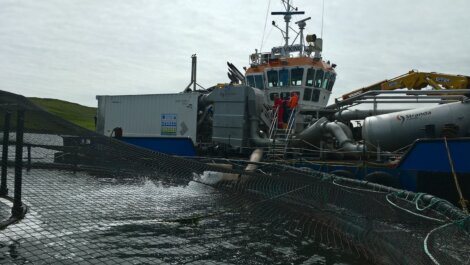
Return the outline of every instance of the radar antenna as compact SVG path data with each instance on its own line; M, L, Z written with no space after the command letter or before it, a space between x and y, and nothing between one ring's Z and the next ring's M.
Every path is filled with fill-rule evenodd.
M306 21L310 20L312 18L310 17L303 19L294 23L299 26L300 31L298 35L300 34L300 46L301 44L300 56L303 56L305 47L304 44L304 37L303 32L305 28L306 24Z

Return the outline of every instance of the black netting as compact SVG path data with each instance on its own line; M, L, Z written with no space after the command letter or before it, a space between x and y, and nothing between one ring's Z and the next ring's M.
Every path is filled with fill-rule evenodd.
M467 216L447 202L428 195L416 194L312 171L306 171L279 165L264 165L262 170L255 173L224 169L193 160L182 159L142 149L86 130L65 121L39 108L23 97L0 91L0 123L2 136L7 111L11 112L11 132L8 140L8 195L13 196L14 178L14 157L17 141L15 131L18 111L24 111L25 127L24 135L22 200L29 210L21 221L7 225L6 221L10 216L12 202L5 197L0 199L0 249L0 263L67 264L71 263L88 264L302 264L470 264L470 222Z

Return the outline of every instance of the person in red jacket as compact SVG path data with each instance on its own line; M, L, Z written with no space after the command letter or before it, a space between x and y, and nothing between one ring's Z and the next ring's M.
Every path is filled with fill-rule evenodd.
M283 124L284 108L283 102L281 98L280 99L278 95L275 95L274 98L274 108L273 106L274 111L278 110L277 119L277 124L278 128L282 128Z

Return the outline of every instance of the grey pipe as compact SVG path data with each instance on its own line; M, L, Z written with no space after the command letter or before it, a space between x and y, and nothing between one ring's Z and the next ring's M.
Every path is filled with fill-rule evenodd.
M340 146L344 145L345 143L352 142L351 139L348 138L346 134L341 127L341 126L338 125L337 122L328 122L323 124L324 131L326 131L334 135L337 140L338 141Z
M261 105L257 104L256 98L255 89L250 88L249 93L250 97L246 96L246 104L247 118L249 118L250 124L250 140L255 146L260 147L266 147L271 145L272 141L269 139L260 137L258 133L259 131L259 123L260 121L259 116L262 112L262 108Z
M216 171L204 171L202 175L200 175L200 181L207 184L216 184L223 181L231 181L242 182L246 181L249 177L248 175L244 175L245 177L237 173L232 173ZM258 166L258 164L261 160L263 153L262 149L255 149L250 156L250 162L254 162L254 164L248 163L244 171L252 172L256 170ZM216 164L208 163L216 168L232 169L232 164Z
M349 126L341 122L336 123L340 126L345 133L349 139L353 139L353 134Z
M212 105L207 105L209 106L206 106L203 113L197 122L197 126L200 126L204 121L205 120L209 110Z
M351 110L347 109L349 110L342 110L334 114L334 118L337 120L343 121L358 120L362 120L368 117L373 116L391 113L394 112L403 111L407 109L391 109L369 110Z
M338 123L340 122L328 122L323 125L324 128L329 132L333 134L338 141L340 146L344 151L353 152L357 152L358 155L360 155L360 151L362 151L364 147L363 145L356 143L354 143L352 139L348 137L346 133L345 133L342 128Z
M313 124L298 134L297 135L295 139L296 139L296 141L297 145L301 145L303 141L314 144L318 144L319 143L321 139L323 134L322 131L322 125L326 122L328 122L328 119L326 117L322 117Z
M200 95L200 96L198 100L198 105L201 107L205 107L209 105L214 103L214 100L211 98L210 97L211 93L207 94Z
M326 117L322 117L316 122L300 133L296 138L296 144L301 145L305 141L314 144L318 144L323 136L328 133L331 133L337 140L342 150L348 152L353 152L353 156L359 156L365 147L361 144L355 143L352 138L352 133L347 125L343 124L340 122L329 122Z
M250 139L254 145L261 147L265 147L270 146L272 142L270 139L262 138L260 137L258 133L259 127L259 119L253 116L251 116L250 119Z

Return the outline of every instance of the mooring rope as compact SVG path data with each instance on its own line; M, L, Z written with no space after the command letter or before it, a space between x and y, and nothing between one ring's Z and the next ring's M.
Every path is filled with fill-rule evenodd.
M463 196L456 173L454 168L454 164L452 159L446 137L444 137L445 148L446 148L448 158L455 185L459 196L459 202L461 205L463 212L468 215L469 213L467 206L467 201Z

